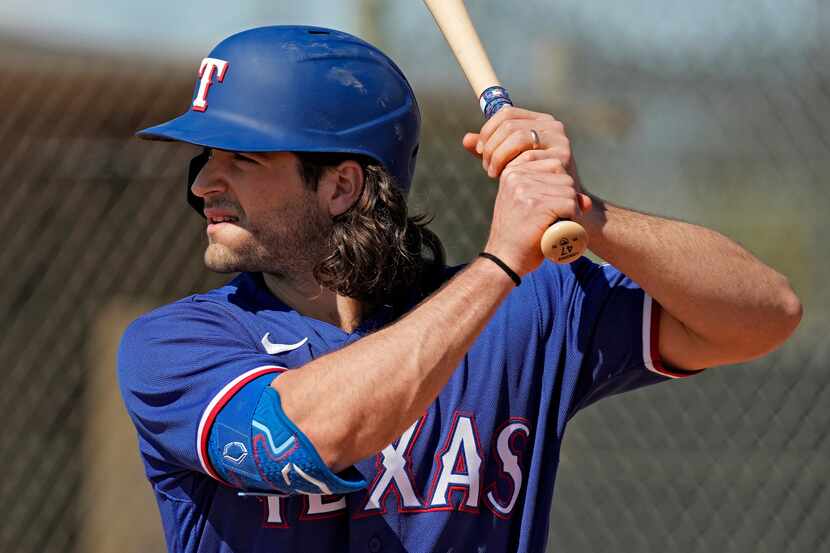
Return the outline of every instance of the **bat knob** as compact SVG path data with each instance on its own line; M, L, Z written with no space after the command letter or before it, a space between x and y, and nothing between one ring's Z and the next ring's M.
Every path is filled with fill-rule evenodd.
M543 255L548 259L559 264L568 264L581 257L589 245L587 233L581 225L573 221L567 220L559 220L548 228L543 235L540 244Z

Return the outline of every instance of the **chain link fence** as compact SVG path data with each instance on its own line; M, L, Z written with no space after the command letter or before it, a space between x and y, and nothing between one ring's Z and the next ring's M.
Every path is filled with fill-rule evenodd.
M712 49L687 46L708 36L693 33L663 52L657 39L640 48L620 46L649 31L640 22L653 4L632 1L626 10L608 8L609 25L627 29L604 39L580 34L593 14L572 2L561 2L555 32L528 30L528 47L496 51L493 57L520 104L557 114L570 129L586 187L613 202L704 224L731 235L789 277L807 307L804 322L790 343L765 359L604 401L575 418L565 441L551 521L549 551L812 552L830 548L830 366L827 236L830 201L825 180L830 171L830 70L827 64L830 20L819 1L796 1L793 10L805 17L776 19L772 3L741 2L728 10L710 9L684 21L687 28L726 28ZM184 203L184 167L192 151L187 146L141 142L131 137L135 130L182 112L191 93L193 63L129 60L89 51L58 49L0 37L0 107L0 181L5 242L0 250L0 355L6 362L0 394L0 453L6 472L0 482L0 551L14 553L159 551L164 549L156 513L138 461L135 443L114 384L114 351L122 328L134 316L153 307L226 280L202 268L203 225ZM410 76L422 104L424 137L412 200L415 208L435 214L433 226L445 241L451 262L464 262L482 247L496 190L460 146L461 135L481 125L475 102L451 61L439 77L421 70L420 58L449 59L449 51L436 32L414 49L406 47L417 35L390 40L395 27L380 14L379 40ZM494 19L529 25L548 4L539 0L508 6L489 1L470 6L485 35L498 36ZM668 16L666 26L684 25Z

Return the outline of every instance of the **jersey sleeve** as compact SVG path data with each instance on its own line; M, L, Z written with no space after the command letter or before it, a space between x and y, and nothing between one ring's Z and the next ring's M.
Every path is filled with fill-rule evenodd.
M670 379L687 377L699 372L674 368L663 362L659 353L659 325L661 306L636 283L611 265L599 265L587 259L582 259L565 268L546 263L538 273L534 275L543 321L547 326L546 354L549 364L556 363L562 371L561 391L568 418L584 407L606 397Z
M225 404L240 390L258 386L264 389L284 369L274 365L272 358L265 353L257 350L254 336L227 310L210 302L182 301L161 308L134 321L125 332L118 353L118 373L121 392L130 416L138 432L141 452L150 473L186 469L203 472L221 481L207 454L208 437L212 423Z

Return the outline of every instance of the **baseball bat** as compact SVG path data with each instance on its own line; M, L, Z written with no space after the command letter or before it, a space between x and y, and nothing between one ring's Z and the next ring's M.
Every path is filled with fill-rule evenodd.
M462 0L423 0L451 48L465 75L479 100L484 115L487 120L505 106L513 105L507 92L501 85L494 71ZM581 257L588 245L587 233L582 226L573 221L561 219L551 225L545 232L540 241L541 250L545 257L559 264L569 263Z

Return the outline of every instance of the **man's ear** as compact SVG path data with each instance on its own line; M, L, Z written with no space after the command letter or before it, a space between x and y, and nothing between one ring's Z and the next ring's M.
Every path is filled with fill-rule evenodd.
M360 164L352 160L345 160L336 167L326 171L319 181L318 190L323 196L321 199L327 206L330 216L335 217L344 213L352 207L362 192L364 183L364 173Z

